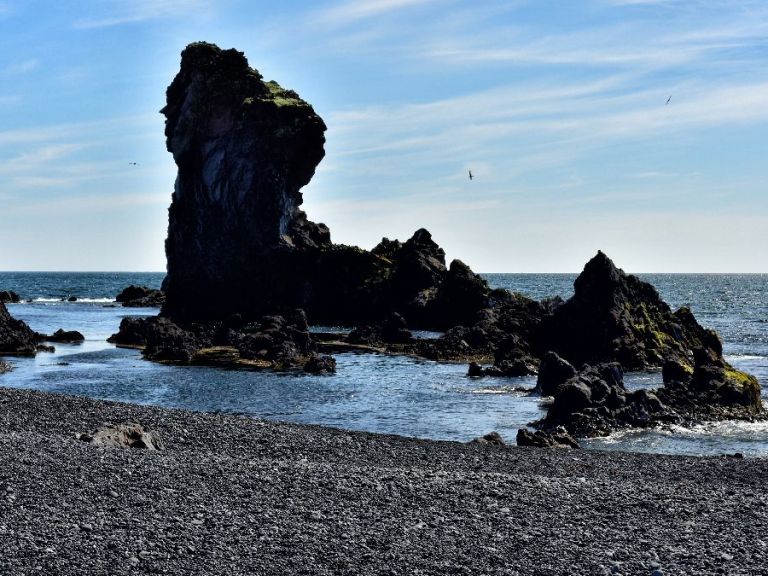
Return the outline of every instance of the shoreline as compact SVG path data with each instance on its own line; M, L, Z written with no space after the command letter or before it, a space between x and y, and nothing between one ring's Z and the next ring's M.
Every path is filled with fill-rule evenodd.
M598 451L547 450L435 441L253 419L249 417L132 405L36 391L0 388L0 537L2 573L95 574L99 573L268 574L567 574L580 567L589 573L649 574L657 566L666 574L755 573L763 568L768 539L758 539L768 523L767 458L696 457ZM163 451L104 448L83 443L74 436L107 423L137 422L161 435Z

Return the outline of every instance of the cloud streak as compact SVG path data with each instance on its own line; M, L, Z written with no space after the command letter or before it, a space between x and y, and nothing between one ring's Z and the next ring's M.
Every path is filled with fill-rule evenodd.
M158 19L186 17L190 14L195 14L207 7L207 3L202 0L111 0L108 4L109 8L103 11L101 15L75 20L74 27L81 29L92 29L112 27L138 23Z

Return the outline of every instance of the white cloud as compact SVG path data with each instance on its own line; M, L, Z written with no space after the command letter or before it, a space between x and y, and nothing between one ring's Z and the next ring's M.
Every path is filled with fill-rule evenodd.
M389 13L435 2L437 0L350 0L318 11L310 18L316 23L331 26L344 26L383 15Z
M85 29L110 27L136 23L150 20L166 18L186 18L193 14L198 14L209 7L209 3L204 0L108 0L101 3L105 8L100 15L81 19L75 21L75 27Z
M37 68L39 64L39 60L35 58L30 58L15 63L7 67L6 71L13 74L21 74L29 72Z

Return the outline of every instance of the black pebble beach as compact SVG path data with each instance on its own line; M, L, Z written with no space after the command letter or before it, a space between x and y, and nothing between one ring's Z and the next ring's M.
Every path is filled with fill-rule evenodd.
M0 575L193 574L351 574L519 574L524 575L597 574L763 574L768 573L768 459L708 458L508 447L429 441L263 421L240 416L182 411L98 401L85 398L0 388ZM99 447L77 440L77 435L107 423L137 422L160 435L164 449L159 451Z

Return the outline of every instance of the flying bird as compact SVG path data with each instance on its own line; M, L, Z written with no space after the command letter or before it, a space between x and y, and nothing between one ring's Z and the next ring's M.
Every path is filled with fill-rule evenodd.
M671 94L664 105L668 105L670 103L672 96Z
M129 164L133 166L137 166L138 165L137 162L130 162Z
M471 171L471 170L468 171L469 177L470 178L468 179L473 180L474 177Z

